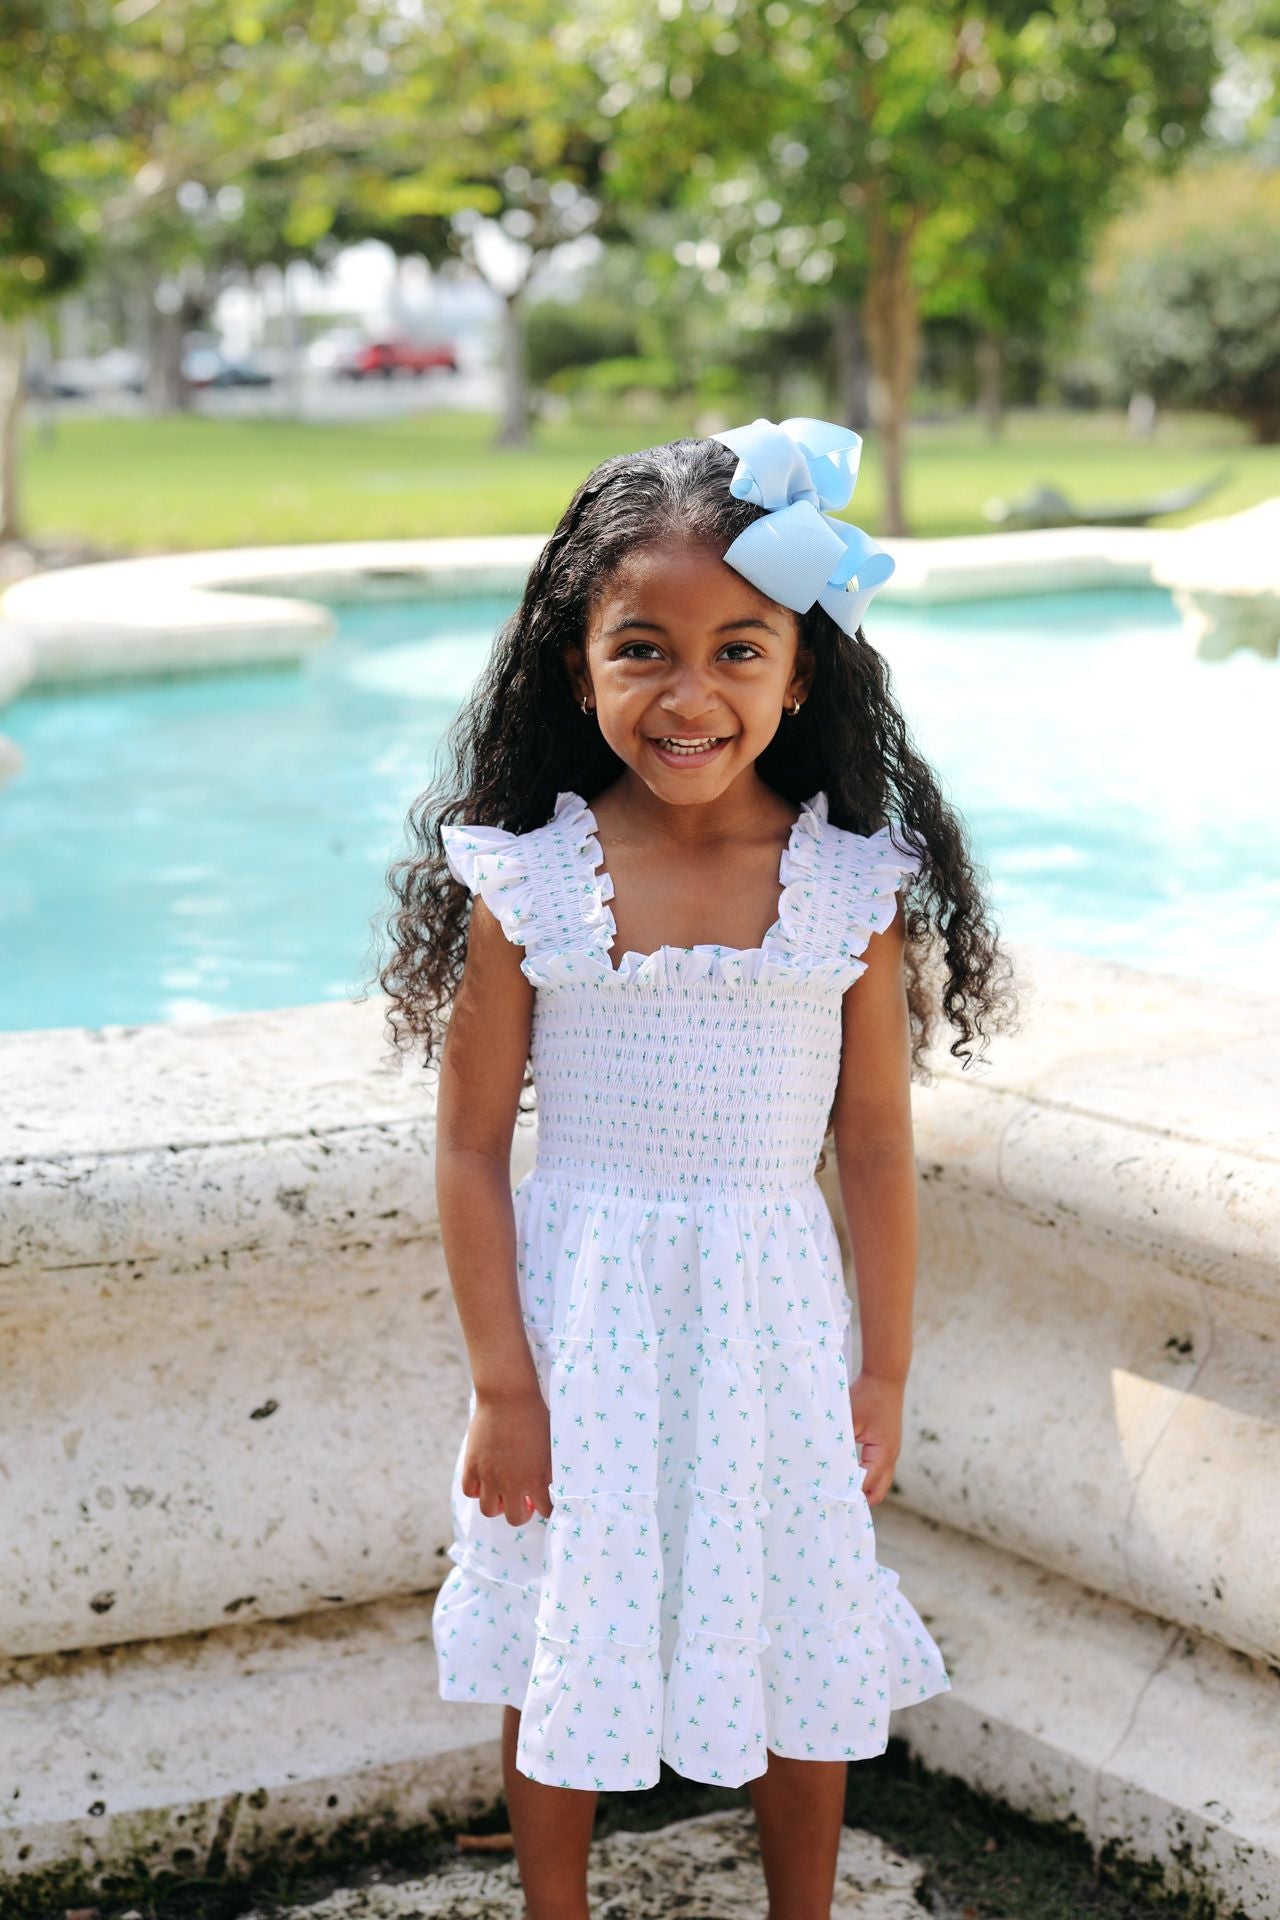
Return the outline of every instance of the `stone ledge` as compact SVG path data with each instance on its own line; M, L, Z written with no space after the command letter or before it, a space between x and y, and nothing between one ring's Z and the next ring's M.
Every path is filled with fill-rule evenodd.
M1258 1659L1280 1660L1280 1543L1272 1519L1280 1468L1280 1232L1280 1001L1040 949L1018 949L1033 982L1026 1030L994 1047L996 1064L981 1073L941 1060L935 1084L914 1094L915 1137L921 1182L919 1282L899 1489L912 1510Z
M0 1802L0 1880L77 1859L87 1873L137 1860L234 1873L308 1835L472 1816L500 1794L499 1710L440 1702L430 1630L431 1593L334 1612L80 1654L11 1661L0 1667L0 1752L7 1786ZM1041 1819L1068 1823L1100 1848L1159 1863L1170 1890L1211 1890L1252 1920L1269 1920L1280 1900L1280 1816L1271 1787L1280 1766L1280 1680L1274 1672L950 1529L924 1522L892 1503L875 1511L879 1558L897 1570L939 1642L953 1682L950 1693L894 1712L890 1728L924 1763Z
M0 1117L1 1267L15 1263L19 1251L54 1263L121 1258L187 1228L194 1252L241 1244L250 1227L265 1231L271 1244L331 1236L352 1163L373 1138L429 1155L435 1076L387 1062L382 997L342 1002L184 1024L0 1033L0 1076L11 1094ZM1026 1032L994 1046L995 1065L963 1073L944 1053L933 1057L936 1085L915 1090L919 1155L926 1181L935 1163L960 1187L995 1191L1033 1217L1088 1218L1109 1237L1167 1257L1249 1297L1280 1300L1280 999L1221 987L1208 996L1197 983L1048 949L1019 946L1014 954L1029 988ZM414 1231L435 1231L432 1184L419 1167ZM198 1212L184 1198L183 1155L207 1165ZM518 1126L512 1168L528 1164L535 1133ZM277 1204L280 1191L315 1193L305 1206ZM135 1225L121 1239L107 1203Z
M1177 1268L1247 1300L1280 1304L1280 995L1258 993L1147 971L1034 944L1010 947L1024 983L1025 1027L1015 1038L995 1040L990 1064L966 1071L944 1053L932 1056L935 1084L914 1093L918 1153L924 1178L944 1177L948 1185L997 1195L1009 1207L1062 1228L1088 1219L1092 1233L1147 1254L1159 1253Z
M8 623L19 623L32 653L33 685L86 683L94 680L297 661L330 638L335 621L318 599L377 598L389 591L445 594L481 590L519 590L543 542L543 536L489 539L335 543L324 545L234 549L144 557L48 571L19 581L0 598L0 653Z
M382 996L358 1003L338 1002L191 1023L0 1033L0 1077L11 1093L0 1119L0 1286L29 1286L36 1271L170 1255L187 1264L225 1251L433 1235L434 1078L415 1066L387 1065Z
M286 1845L290 1833L314 1836L388 1819L399 1825L471 1818L501 1793L500 1710L441 1702L429 1621L434 1594L84 1653L11 1660L0 1666L0 1882L76 1860L88 1874L137 1860L151 1867L234 1873Z
M923 1226L918 1328L896 1505L876 1514L883 1558L938 1629L954 1693L903 1711L894 1724L932 1763L1037 1811L1081 1816L1098 1841L1130 1835L1245 1903L1273 1886L1278 1845L1255 1793L1276 1771L1257 1713L1275 1717L1274 1676L1227 1649L1274 1651L1277 1358L1274 1267L1276 1008L1274 1000L1052 952L1019 949L1036 1016L977 1073L941 1056L934 1085L915 1089ZM380 1000L200 1023L0 1036L0 1161L8 1188L5 1305L20 1364L0 1418L23 1512L0 1544L0 1643L27 1654L0 1685L0 1754L64 1731L81 1739L141 1711L162 1766L172 1696L197 1730L202 1686L248 1686L310 1613L272 1719L287 1746L290 1712L313 1740L338 1640L365 1619L394 1679L417 1597L436 1582L467 1392L434 1225L429 1077L386 1070ZM326 1813L307 1780L277 1784L259 1809L243 1793L181 1787L184 1826L217 1842ZM36 1854L93 1842L95 1821L65 1746L44 1771L67 1797L20 1814ZM332 1790L353 1817L415 1776L399 1752ZM145 1785L124 1794L113 1846L154 1840ZM472 1790L475 1740L442 1765L431 1795ZM194 1696L167 1662L201 1628ZM529 1163L533 1128L518 1129L512 1172Z
M1153 570L1153 583L1168 587L1202 658L1218 659L1245 647L1275 660L1280 646L1280 498L1272 498L1222 520L1197 523L1185 529L1178 545L1159 552Z
M922 1761L1037 1817L1073 1823L1095 1846L1160 1864L1169 1890L1216 1892L1225 1911L1270 1920L1280 1908L1280 1675L1175 1625L1142 1613L942 1525L930 1524L892 1504L875 1511L879 1558L895 1568L937 1638L952 1681L952 1691L893 1714L892 1729Z

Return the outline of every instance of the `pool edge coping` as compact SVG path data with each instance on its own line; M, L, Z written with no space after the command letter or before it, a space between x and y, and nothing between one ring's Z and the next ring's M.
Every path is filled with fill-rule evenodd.
M336 593L348 600L384 598L392 577L423 593L520 592L547 535L515 535L474 538L339 542L222 549L133 557L35 573L11 585L0 598L0 707L31 687L300 659L326 641L334 624L324 602ZM1122 586L1151 586L1179 530L1085 527L881 542L897 563L883 591L887 601L924 605Z

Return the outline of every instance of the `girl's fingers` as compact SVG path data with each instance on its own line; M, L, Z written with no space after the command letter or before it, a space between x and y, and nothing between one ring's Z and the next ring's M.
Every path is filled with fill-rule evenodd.
M523 1497L526 1517L530 1518L535 1514L540 1514L545 1518L550 1518L552 1506L548 1491L540 1488L536 1496L526 1493Z
M464 1474L461 1484L464 1496L477 1499L482 1515L491 1518L503 1515L513 1525L523 1525L536 1513L540 1513L546 1518L550 1519L553 1507L548 1486L542 1484L534 1495L522 1489L505 1492L493 1488L478 1474Z
M524 1490L514 1491L508 1496L503 1496L502 1509L510 1524L514 1526L525 1525L535 1512L539 1510L536 1501Z

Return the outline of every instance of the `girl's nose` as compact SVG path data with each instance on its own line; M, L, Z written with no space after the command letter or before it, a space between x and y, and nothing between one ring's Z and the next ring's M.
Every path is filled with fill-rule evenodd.
M712 709L718 702L710 673L697 668L674 668L670 685L663 695L660 704L664 711L695 717Z

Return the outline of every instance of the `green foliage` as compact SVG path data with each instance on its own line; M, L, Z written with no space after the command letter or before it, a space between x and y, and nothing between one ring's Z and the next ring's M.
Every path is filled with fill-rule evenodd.
M65 151L94 117L92 104L102 80L102 19L83 15L71 0L8 0L0 39L0 318L11 318L67 290L80 276L89 258L96 221L83 197L64 172Z
M13 306L62 290L95 252L151 275L284 258L328 228L328 182L351 134L353 114L369 93L369 30L343 0L179 0L175 5L119 7L110 0L10 0L0 43L0 298Z
M529 375L536 384L545 383L564 370L589 367L594 362L639 356L643 350L635 313L616 303L587 299L567 303L542 301L528 307L526 319Z
M704 404L734 401L743 393L744 382L741 370L735 365L714 363L700 370L695 381L694 391L695 399Z
M1232 157L1190 168L1174 181L1152 185L1142 202L1111 228L1094 271L1095 301L1088 332L1089 351L1127 389L1140 388L1162 402L1221 410L1245 421L1259 442L1280 441L1280 170L1264 167L1247 157Z
M607 400L638 393L678 397L683 386L674 361L636 356L621 356L563 369L548 380L547 385L550 390L564 395Z
M699 239L689 270L751 327L767 332L798 311L865 299L875 244L882 257L900 245L924 316L962 315L974 328L1033 336L1061 322L1075 304L1091 237L1139 174L1175 166L1199 136L1218 62L1208 0L1122 0L1104 10L1092 0L1058 0L1037 10L963 0L885 8L880 0L843 0L829 7L775 0L767 7L671 7L653 33L650 65L617 80L629 89L608 184L627 205L679 207L694 218Z

